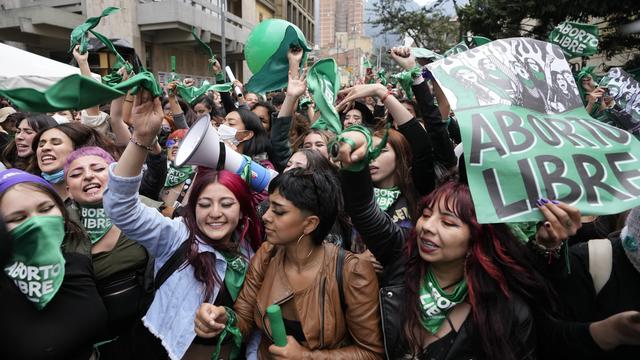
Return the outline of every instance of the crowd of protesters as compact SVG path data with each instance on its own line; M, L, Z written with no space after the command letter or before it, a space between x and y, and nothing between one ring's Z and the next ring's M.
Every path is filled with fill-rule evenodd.
M405 98L401 87L386 86L371 73L363 83L341 90L335 107L344 123L341 135L310 127L321 116L311 100L301 63L302 51L289 50L289 81L285 91L266 94L210 91L192 102L177 95L176 85L195 86L190 78L165 83L163 98L143 91L113 100L109 106L44 114L24 112L4 99L0 110L0 167L0 213L2 236L0 243L0 358L7 359L461 359L640 359L640 208L609 216L584 216L573 206L543 197L536 203L545 220L532 224L479 224L464 168L464 157L453 150L461 140L455 117L437 83L418 72L412 79L412 99ZM192 165L177 166L174 161L190 126L205 117L227 146L265 168L279 172L265 191L254 191L241 176L231 171ZM612 103L588 73L577 81L587 110L597 115ZM276 346L266 309L272 304L280 305L287 338L287 346ZM416 68L416 60L407 48L394 48L390 56L405 70ZM78 64L86 64L87 55L73 51ZM223 71L214 61L212 72Z

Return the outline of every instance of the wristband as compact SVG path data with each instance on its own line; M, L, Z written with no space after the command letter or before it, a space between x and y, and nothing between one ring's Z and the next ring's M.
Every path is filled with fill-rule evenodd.
M155 149L153 148L157 142L157 137L150 146L147 146L139 142L133 136L130 138L130 142L150 152L151 152Z
M387 90L386 94L381 98L381 101L384 105L384 103L388 97L388 96L392 94L392 91L388 90Z

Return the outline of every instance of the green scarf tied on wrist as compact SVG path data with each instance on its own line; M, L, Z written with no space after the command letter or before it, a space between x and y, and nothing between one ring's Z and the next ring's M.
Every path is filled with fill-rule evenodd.
M370 129L360 124L351 126L345 131L354 131L359 132L364 135L367 146L367 152L364 159L347 167L343 167L344 170L355 172L358 172L365 168L370 162L378 157L383 149L386 145L388 137L388 130L391 123L387 123L383 137L380 143L375 147L373 147L373 141ZM332 141L329 148L333 148L334 144L342 142L350 145L353 151L355 144L352 140L342 136L343 135L338 135L335 140Z
M334 59L328 58L317 61L307 72L307 85L309 90L320 113L320 118L310 126L314 129L328 130L339 135L342 130L342 123L339 115L333 105L336 99L340 86L337 65Z
M374 187L374 196L376 203L381 210L387 211L392 204L398 199L401 193L400 189L396 186L388 189L383 189Z
M64 220L63 216L32 216L10 232L13 239L13 252L10 260L4 270L7 276L15 283L18 288L35 306L38 310L42 310L53 298L60 288L64 278L65 270L65 260L61 248L65 235Z
M187 179L191 178L195 171L193 167L189 165L184 166L180 167L176 167L172 162L169 166L168 172L165 181L164 188L171 188L179 184L184 183Z
M229 336L233 337L232 349L229 355L229 359L232 360L239 359L240 351L242 343L242 334L240 330L237 326L237 316L233 310L225 306L227 317L227 322L225 327L222 331L218 336L218 341L216 345L215 349L210 359L218 359L219 357L223 341Z
M421 75L421 69L418 65L410 70L406 70L392 76L402 87L408 99L412 99L413 97L412 85L415 78Z
M425 278L419 289L419 294L418 305L421 310L420 322L424 329L433 334L437 333L448 314L454 306L460 303L466 298L468 291L467 285L464 279L457 284L452 294L447 294L440 287L431 267L427 271Z
M80 205L80 215L83 227L87 232L91 241L92 245L99 241L113 226L111 219L106 213L101 203L97 205Z

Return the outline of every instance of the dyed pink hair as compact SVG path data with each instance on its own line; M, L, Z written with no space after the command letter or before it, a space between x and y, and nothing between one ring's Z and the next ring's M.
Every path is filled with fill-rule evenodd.
M79 158L87 156L96 156L101 158L105 160L108 165L116 161L108 152L99 147L93 146L86 147L82 147L75 150L68 156L65 162L64 169L64 173L66 177L69 167L73 161Z

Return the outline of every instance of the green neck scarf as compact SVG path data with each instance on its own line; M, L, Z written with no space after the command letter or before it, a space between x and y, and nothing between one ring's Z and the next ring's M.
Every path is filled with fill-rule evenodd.
M38 310L42 310L55 296L62 284L65 272L65 260L61 248L65 236L64 221L63 216L33 216L9 232L13 239L13 253L8 265L4 270L7 276L12 279L21 292L35 305Z
M94 244L100 240L113 226L111 219L106 213L101 203L96 205L80 205L80 214L82 221L82 225L88 234L92 244Z
M244 282L248 266L246 259L240 255L233 256L233 255L226 253L222 253L222 254L227 262L227 266L224 278L225 285L231 296L234 301L236 300Z
M399 198L401 192L397 186L387 189L381 189L374 186L374 197L378 206L384 211L387 211L390 206Z
M425 278L419 289L419 301L418 305L421 310L421 316L420 321L424 329L433 334L437 332L446 318L451 309L456 305L464 300L467 295L468 290L466 282L464 279L457 284L452 294L446 294L440 287L431 267L427 271Z
M183 183L192 177L195 172L194 168L190 165L179 167L179 168L172 164L170 164L167 175L165 181L164 188L171 188L179 184Z

